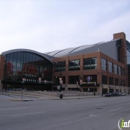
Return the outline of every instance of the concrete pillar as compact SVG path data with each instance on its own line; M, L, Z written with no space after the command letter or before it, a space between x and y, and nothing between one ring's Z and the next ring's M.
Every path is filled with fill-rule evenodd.
M109 89L110 89L108 85L107 91L108 90L107 92L109 93L110 92Z

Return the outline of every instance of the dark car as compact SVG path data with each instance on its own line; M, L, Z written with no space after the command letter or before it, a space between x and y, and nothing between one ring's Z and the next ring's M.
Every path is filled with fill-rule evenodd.
M120 94L118 92L114 92L113 91L112 96L119 96Z
M106 95L105 93L105 97L111 97L113 95L111 93L107 93Z

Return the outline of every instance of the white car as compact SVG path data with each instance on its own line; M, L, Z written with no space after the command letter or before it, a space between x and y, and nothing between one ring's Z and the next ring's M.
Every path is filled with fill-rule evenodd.
M125 93L121 93L122 96L125 96L127 94Z

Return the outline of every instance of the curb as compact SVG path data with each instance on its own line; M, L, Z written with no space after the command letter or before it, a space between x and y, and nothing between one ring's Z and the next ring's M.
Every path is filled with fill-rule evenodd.
M8 99L11 101L21 101L22 102L33 101L32 99Z
M61 97L54 98L50 98L47 100L71 100L78 99L82 99L95 98L103 98L99 96L100 97L64 97L64 95L62 99L59 98Z

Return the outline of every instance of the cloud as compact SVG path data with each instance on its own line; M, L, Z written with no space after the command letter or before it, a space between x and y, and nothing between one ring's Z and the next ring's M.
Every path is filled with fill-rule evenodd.
M129 38L130 33L128 28L128 24L126 24L130 22L130 16L129 18L130 12L130 11L113 19L110 20L112 21L109 21L104 24L103 24L97 28L98 29L92 32L93 34L97 41L99 37L103 38L103 40L105 40L105 39L104 38L108 37L106 40L111 40L112 38L112 34L120 32L125 32L128 37L129 41L130 40L130 36Z
M100 0L98 1L94 0L90 1L84 0L70 0L72 1L67 0L63 1L57 0L49 0L43 1L39 0L37 1L33 0L21 1L23 0L18 1L12 0L7 2L0 1L0 42L2 45L0 51L1 52L11 49L18 48L23 48L32 49L37 51L44 52L78 46L85 44L98 43L96 42L111 40L113 33L120 32L124 31L126 33L128 41L130 41L130 32L129 28L130 18L129 19L130 13L129 9L130 3L128 0L125 2L121 0L117 0L113 1L112 0L106 1Z

